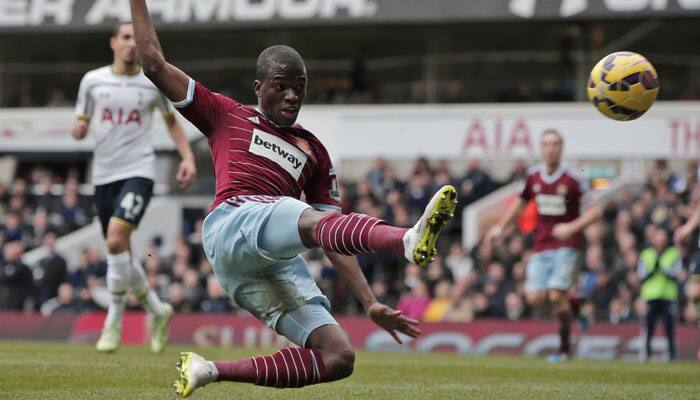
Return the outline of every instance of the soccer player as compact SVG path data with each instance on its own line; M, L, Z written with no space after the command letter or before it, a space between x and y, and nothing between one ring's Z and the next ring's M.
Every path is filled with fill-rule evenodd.
M528 172L524 189L515 205L504 214L501 220L488 231L485 240L491 244L501 238L505 227L515 222L522 213L527 203L534 198L538 217L533 248L533 253L528 262L525 287L527 301L532 307L542 308L548 304L559 321L559 330L560 344L558 352L550 357L549 362L566 361L571 355L570 334L574 313L568 299L568 292L577 274L581 250L584 244L582 230L601 216L602 208L594 202L581 215L580 210L583 204L587 186L570 167L562 164L563 138L558 131L550 129L543 132L540 140L542 163L531 168Z
M687 292L687 296L695 315L696 324L700 327L700 250L697 250L692 256L688 271L690 276L688 280ZM691 215L686 223L675 231L674 236L675 241L679 246L690 236L700 223L700 207L698 207ZM698 349L697 358L700 361L700 349Z
M172 306L162 302L154 292L148 289L145 273L142 266L132 258L130 238L132 232L137 226L151 198L155 175L155 156L152 143L151 130L154 109L158 108L164 117L168 131L182 158L176 175L182 189L189 187L194 180L196 173L193 154L184 132L175 117L172 105L162 93L145 77L137 60L132 23L126 22L117 25L110 40L113 56L113 64L86 73L81 81L76 105L77 119L71 134L76 140L83 140L90 131L95 140L92 181L95 186L94 200L107 246L107 286L111 294L108 310L101 336L96 345L97 351L112 352L118 347L121 337L121 324L128 290L138 296L149 315L151 331L151 350L157 353L163 351L167 343L167 325L173 313Z
M204 250L222 286L235 301L267 325L296 344L298 348L286 348L273 354L231 361L208 361L193 352L182 353L178 366L179 376L175 383L176 392L186 398L197 388L216 381L235 381L280 388L297 387L341 379L351 375L354 365L354 352L347 337L330 314L328 300L315 284L300 253L312 248L322 248L337 270L361 302L370 318L400 342L399 332L412 337L419 335L418 322L380 303L375 299L354 255L371 252L391 252L403 254L411 262L426 266L434 256L436 236L452 216L456 203L456 190L451 186L442 187L432 199L418 223L411 230L388 226L385 221L362 214L341 215L335 174L326 149L312 133L295 123L306 94L307 76L304 61L295 50L287 46L272 46L262 51L258 58L254 90L258 99L258 108L247 107L227 97L213 93L165 60L144 0L130 0L138 53L146 75L209 140L216 176L215 199L203 225ZM306 202L298 200L303 192Z

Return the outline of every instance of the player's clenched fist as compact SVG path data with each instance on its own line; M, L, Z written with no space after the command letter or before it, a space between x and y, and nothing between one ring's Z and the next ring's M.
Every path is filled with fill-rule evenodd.
M189 188L193 183L196 177L196 169L195 165L194 160L190 159L184 159L180 162L176 178L180 184L180 189L185 190Z
M77 120L75 123L73 128L71 132L72 137L77 140L82 140L87 134L88 130L89 122L85 120Z

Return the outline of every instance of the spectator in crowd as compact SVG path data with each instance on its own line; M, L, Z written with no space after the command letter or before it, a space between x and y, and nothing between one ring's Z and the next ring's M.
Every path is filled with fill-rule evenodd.
M56 207L56 199L51 192L52 181L51 177L47 173L40 178L38 183L36 186L36 191L33 197L33 206L38 209L42 209L47 212L53 211Z
M50 225L48 212L43 208L37 208L32 216L28 243L30 248L34 248L43 244L44 237L49 231L53 231L56 229Z
M435 294L423 314L422 320L426 322L439 322L444 320L446 315L450 308L452 301L451 296L452 284L446 280L441 280L436 285L434 290Z
M526 314L526 306L522 296L515 292L508 292L505 298L505 317L510 320L518 320L523 318Z
M673 188L676 186L677 180L676 176L670 169L667 161L663 159L660 159L655 161L653 169L649 172L648 185L654 187L658 188L663 187Z
M505 278L505 270L502 264L498 262L492 262L488 267L485 275L482 281L482 287L484 295L488 298L488 312L491 317L506 317L506 309L505 298L509 288Z
M0 310L13 310L20 311L25 309L30 306L29 301L33 295L34 289L31 270L21 261L21 257L24 251L24 245L19 241L10 241L5 243L3 251L5 261L0 269Z
M451 274L456 282L459 282L463 280L473 272L473 263L466 255L462 246L459 242L454 242L449 248L449 252L445 260L445 264L449 269Z
M524 180L527 176L528 165L525 160L519 159L514 162L509 178L507 182L513 182L520 181Z
M48 101L45 106L48 107L71 107L74 103L68 100L66 97L65 91L61 88L57 87L51 87L49 91L49 97Z
M387 282L383 279L377 279L372 282L371 287L372 291L374 295L380 303L385 304L393 308L397 305L397 301L396 297L391 294L388 287Z
M445 267L441 256L436 256L435 260L429 264L425 272L425 281L427 285L429 294L434 297L435 293L436 287L439 283L443 281L447 281L451 283L453 280L450 270Z
M83 306L80 298L76 297L73 287L68 283L64 283L59 286L56 300L56 307L51 310L51 315L66 314L77 314L83 311Z
M448 322L459 322L464 323L472 321L475 317L473 303L471 299L462 295L462 292L453 288L452 302L443 317L443 321Z
M87 287L89 277L94 276L98 277L103 276L99 270L99 266L91 263L91 251L85 247L81 252L78 258L78 262L76 266L68 275L67 281L75 288Z
M214 275L209 275L207 279L207 290L205 299L200 304L199 310L203 312L211 312L222 313L232 311L233 309L231 301L221 287L218 281Z
M374 167L368 172L367 177L367 183L373 187L382 187L386 171L389 168L385 159L383 158L377 158L374 163Z
M33 274L35 283L38 290L38 300L40 304L58 295L58 287L67 280L67 264L64 258L59 255L55 250L56 234L53 232L47 232L43 238L43 248L47 251L47 255L40 261L38 266L34 270Z
M475 158L471 158L468 163L467 171L465 175L461 180L458 187L459 193L460 191L459 200L461 205L460 209L485 196L493 190L493 182L489 174L480 167L479 159Z
M410 292L401 297L396 308L406 316L414 319L421 320L431 301L428 291L427 285L422 280L418 280L413 286Z
M7 187L4 183L0 182L0 207L5 207L3 206L7 205L8 200L8 196L9 196ZM3 211L3 215L5 211L0 209L0 211Z
M608 323L615 325L623 323L630 322L634 320L633 315L632 305L626 301L620 298L616 298L610 301Z
M170 284L168 290L168 295L167 297L169 302L173 307L176 312L181 313L190 313L194 311L194 309L191 304L187 301L182 283L177 281Z
M18 241L24 243L28 243L30 238L29 231L23 224L20 213L14 211L10 211L5 214L4 221L4 227L3 234L5 242L11 242Z
M62 198L62 202L58 210L58 213L61 218L61 226L64 227L65 233L72 231L86 224L88 219L85 211L80 205L78 201L79 199L77 191L66 191Z
M428 205L431 197L430 187L431 177L428 173L421 172L419 173L415 173L409 180L405 190L406 202L407 206L413 209L421 209ZM423 168L416 168L417 172L423 170Z
M190 309L195 310L199 308L203 295L203 291L201 285L200 277L197 271L189 267L184 273L182 282L184 298L189 305Z

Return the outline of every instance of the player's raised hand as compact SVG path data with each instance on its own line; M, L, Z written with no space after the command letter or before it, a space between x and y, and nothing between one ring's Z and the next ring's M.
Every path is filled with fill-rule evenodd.
M418 327L419 321L404 316L401 311L395 310L385 304L377 303L373 303L369 308L367 312L372 321L391 334L391 335L397 343L402 344L397 332L400 332L410 337L414 338L420 335L421 331Z
M194 161L191 159L184 159L180 162L176 178L180 184L180 189L185 190L189 188L194 182L196 177L196 167Z
M676 230L674 234L674 240L676 244L681 244L689 237L693 230L693 228L687 225L683 225Z
M484 238L484 242L488 244L489 245L493 245L499 240L500 240L503 234L503 227L500 225L493 225L487 232Z

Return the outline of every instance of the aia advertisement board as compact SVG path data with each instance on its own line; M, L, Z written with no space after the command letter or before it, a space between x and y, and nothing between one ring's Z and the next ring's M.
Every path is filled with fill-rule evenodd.
M431 158L462 159L470 158L509 159L517 158L534 159L539 157L539 138L544 130L554 128L564 136L566 157L570 159L620 159L693 158L700 157L700 102L659 102L646 114L636 121L622 122L606 119L588 103L466 104L416 105L347 105L336 107L310 105L303 107L299 122L321 139L334 160L369 160L380 156L390 160L413 159L419 155ZM0 109L0 153L25 152L72 153L92 150L94 143L90 140L75 142L67 136L75 117L72 109L42 109ZM154 122L154 145L157 150L175 150L162 121L157 118ZM190 140L203 137L189 122L180 118Z
M558 345L555 323L546 321L523 321L483 320L467 323L425 323L421 325L424 334L413 341L406 337L403 345L396 344L390 336L365 317L339 317L338 321L349 337L355 348L368 351L449 352L460 354L518 354L530 356L541 356L554 352ZM175 315L170 326L170 343L189 344L197 346L230 346L250 348L288 346L288 342L252 317L233 316L228 314L198 314L192 315ZM101 313L93 313L74 316L43 317L39 315L0 313L0 339L20 339L25 340L40 339L63 340L78 342L95 342L99 335L105 315ZM584 332L575 331L575 352L578 357L602 359L637 359L643 343L640 333L640 326L636 324L613 325L605 324L595 324ZM148 340L147 317L141 313L130 313L125 316L122 342L128 344L145 344ZM684 325L677 328L678 356L684 359L695 359L700 342L700 332L694 326ZM654 356L660 357L666 352L666 341L660 330L652 341Z

